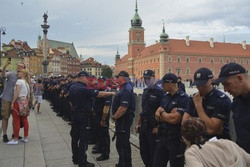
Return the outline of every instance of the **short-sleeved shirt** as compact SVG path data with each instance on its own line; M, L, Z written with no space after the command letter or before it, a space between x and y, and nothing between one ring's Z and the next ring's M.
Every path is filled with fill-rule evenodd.
M29 86L24 79L18 79L16 83L17 86L18 84L20 87L20 92L18 96L19 97L26 97L27 96L30 89L29 90ZM16 86L14 88L14 92L16 90Z
M163 89L157 85L155 85L151 88L146 88L143 90L142 99L142 112L140 114L142 121L143 119L150 120L153 116L153 118L155 117L155 113L156 111L159 107L161 103L162 99L164 95Z
M91 113L92 105L92 97L96 97L100 91L92 89L87 89L86 87L87 85L81 82L76 82L71 86L69 90L69 94L70 102L72 103L72 107L73 115L74 117L74 112L79 113L80 113L83 115L88 115Z
M121 85L121 89L119 89L119 90L115 96L113 102L112 109L112 113L115 114L120 106L125 107L127 107L127 109L124 115L134 113L135 109L135 96L134 94L132 85L129 83L125 83Z
M234 98L232 105L233 117L235 127L237 138L236 143L247 152L250 154L250 93L248 93L248 95L244 97L238 97Z
M93 111L95 111L95 112L98 116L102 116L104 106L111 106L112 100L112 96L109 96L105 98L98 98L96 97L94 101L93 107ZM102 91L109 92L109 88L108 90L107 87L102 88L98 89L98 91Z
M172 96L169 92L165 94L161 103L161 107L168 113L172 113L170 112L175 108L177 108L177 112L182 116L186 110L189 99L189 96L181 90L180 89L173 95ZM160 122L159 125L160 128L159 129L160 131L163 130L167 131L168 137L172 139L180 139L181 137L181 120L180 122L176 124L172 124L167 122ZM161 135L161 132L160 133Z
M2 95L2 99L3 99L9 102L12 102L13 98L14 90L15 85L18 79L17 73L15 72L7 72L6 75L6 80L7 78L5 85Z
M229 97L224 93L214 88L203 98L202 105L204 110L208 117L213 117L221 120L224 121L223 129L224 131L222 134L230 135L229 125L229 121L231 109L231 101ZM190 116L194 117L198 117L198 114L194 104L192 96L191 97L186 111ZM220 136L216 136L220 138L222 137Z

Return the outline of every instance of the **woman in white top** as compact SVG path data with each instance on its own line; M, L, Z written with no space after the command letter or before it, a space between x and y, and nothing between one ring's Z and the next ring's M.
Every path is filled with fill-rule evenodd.
M13 122L14 132L14 138L6 144L18 144L18 139L20 128L20 120L22 120L24 127L24 138L21 139L24 143L28 142L27 136L28 138L29 125L27 117L29 115L21 116L20 113L20 107L22 107L26 106L28 109L28 104L30 96L30 92L29 83L30 81L29 76L27 71L23 70L22 70L18 72L18 78L19 78L16 83L14 90L14 95L11 107L12 109ZM17 102L19 100L20 103L20 99L25 99L22 104ZM26 105L21 105L24 104ZM27 105L26 103L27 101Z
M247 153L235 143L229 140L220 139L219 141L216 137L213 138L208 141L206 135L207 137L207 132L205 124L200 118L192 117L186 120L182 126L182 135L184 141L188 147L185 153L185 159L187 167L246 167L250 166L250 154Z

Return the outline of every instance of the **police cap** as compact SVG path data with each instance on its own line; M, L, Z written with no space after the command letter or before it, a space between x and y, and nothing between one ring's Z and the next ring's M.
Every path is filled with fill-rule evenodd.
M212 71L207 68L199 68L194 74L194 81L192 85L192 86L196 85L197 86L201 86L205 85L208 81L208 80L213 78L214 77Z
M177 77L175 74L171 73L168 73L164 75L162 79L162 82L165 83L177 83L178 78Z
M229 77L234 75L246 73L246 69L242 66L236 63L229 63L225 65L221 68L221 70L219 76L213 83L213 84L217 85L221 82L222 82Z

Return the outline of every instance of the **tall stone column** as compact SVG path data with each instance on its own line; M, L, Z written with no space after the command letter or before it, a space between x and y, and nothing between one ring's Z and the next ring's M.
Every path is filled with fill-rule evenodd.
M46 76L47 76L47 68L49 63L47 59L48 54L47 51L48 51L47 44L47 36L48 30L50 26L47 23L48 15L47 11L46 14L45 12L43 16L44 20L44 24L40 26L43 28L44 37L43 35L43 63L42 61L43 69L43 75Z

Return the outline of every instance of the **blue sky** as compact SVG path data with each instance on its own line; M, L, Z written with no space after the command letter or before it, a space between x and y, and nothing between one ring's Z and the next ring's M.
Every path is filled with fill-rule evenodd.
M128 32L130 25L130 21L135 12L135 0L0 0L0 26L7 27L6 35L2 37L2 43L8 43L11 39L20 40L26 40L31 47L36 47L37 36L42 34L41 24L43 20L42 16L45 11L48 11L48 23L50 27L48 34L49 39L57 40L67 42L73 42L80 56L81 53L85 59L91 56L97 59L100 63L113 65L117 47L121 55L127 54ZM250 16L250 0L176 0L158 0L154 1L150 0L138 0L138 11L143 23L142 25L145 29L145 41L147 46L152 44L157 40L159 40L159 36L162 30L162 20L165 20L166 30L170 38L179 39L184 39L186 35L190 36L190 40L201 40L208 41L212 37L219 42L223 41L223 35L224 33L226 42L236 43L240 43L244 40L250 43L250 24L249 20Z

